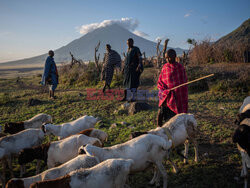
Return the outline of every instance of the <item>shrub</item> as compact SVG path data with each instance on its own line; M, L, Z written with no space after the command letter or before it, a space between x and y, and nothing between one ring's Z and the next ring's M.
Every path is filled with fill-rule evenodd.
M243 45L244 44L237 43L232 46L228 44L218 45L215 43L210 42L210 40L208 39L195 44L192 50L190 51L189 56L190 64L196 65L199 64L217 63L228 62L232 63L233 62L243 62L244 56L244 51L248 49L249 51L249 46Z
M59 70L59 81L61 85L61 87L65 88L72 87L87 87L98 86L102 87L104 82L100 82L100 74L96 68L95 63L91 62L89 62L91 63L78 65L76 64L72 66L68 65L63 65ZM111 87L115 87L122 86L123 78L123 76L121 72L115 70L113 78L111 85Z

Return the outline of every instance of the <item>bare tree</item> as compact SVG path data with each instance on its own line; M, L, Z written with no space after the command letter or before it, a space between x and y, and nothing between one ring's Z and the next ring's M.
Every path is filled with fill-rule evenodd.
M78 59L80 60L76 60L71 52L69 52L71 56L71 58L72 58L70 67L71 67L75 64L81 65L82 64L82 60Z
M167 38L164 43L164 47L162 52L163 58L164 59L165 58L165 54L167 49L167 44L168 46L169 39Z
M164 47L162 51L160 49L160 45L162 40L158 40L157 45L157 55L156 53L157 61L157 68L161 68L162 64L164 64L165 55L167 48L167 44L168 46L169 39L167 38L164 43Z
M100 41L99 41L95 48L95 62L96 68L99 73L101 72L100 66L99 66L100 52L97 56L97 53L99 49L100 45Z
M160 45L162 40L160 38L157 43L156 50L157 64L157 68L160 68L161 66L161 61L160 63L161 59L161 54L162 52L160 50Z

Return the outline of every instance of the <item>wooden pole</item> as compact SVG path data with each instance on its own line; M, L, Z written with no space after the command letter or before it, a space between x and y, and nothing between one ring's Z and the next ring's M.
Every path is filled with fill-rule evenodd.
M214 76L214 74L210 74L210 75L205 76L191 81L187 82L175 87L170 89L170 91L178 88L189 84L195 82L209 77Z
M191 81L184 83L173 88L169 89L169 91L171 91L178 88L189 84L195 82L209 77L214 76L214 74L210 74L210 75L205 76ZM159 92L161 92L161 94L165 95L167 94L164 94L164 93L159 90Z

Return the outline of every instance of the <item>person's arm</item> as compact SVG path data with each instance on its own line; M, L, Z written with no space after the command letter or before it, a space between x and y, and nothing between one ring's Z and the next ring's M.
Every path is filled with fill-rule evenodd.
M162 91L163 91L169 88L167 86L164 82L163 79L163 75L165 71L163 67L159 76L157 84L157 88Z
M136 54L139 60L138 66L137 66L136 70L137 72L141 71L142 73L143 69L142 60L142 55L139 49L138 50L137 54Z
M45 64L44 73L45 80L48 78L50 70L51 64L51 60L49 59L47 59Z
M166 99L170 92L171 92L168 87L166 81L167 81L166 77L169 76L166 74L168 74L165 66L164 65L159 76L158 82L157 83L157 87L159 91L159 106L161 106Z

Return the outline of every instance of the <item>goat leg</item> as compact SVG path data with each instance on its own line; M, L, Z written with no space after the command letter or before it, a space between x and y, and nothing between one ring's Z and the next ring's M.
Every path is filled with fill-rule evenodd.
M39 174L40 170L41 162L41 160L37 159L36 173L37 174Z
M176 173L178 173L178 169L175 163L169 158L169 160L173 168L173 172Z
M156 162L156 165L161 174L163 178L163 188L167 188L167 174L165 169L163 165L162 166L162 162Z
M24 177L23 176L25 173L26 169L25 164L22 164L20 167L20 177Z
M195 155L195 162L198 162L199 161L198 150L198 143L196 139L192 141L194 145Z
M12 165L12 156L8 156L10 157L7 157L7 161L9 169L10 169L11 177L12 178L14 178L14 175Z
M1 161L2 165L2 171L1 178L2 184L2 188L5 188L6 178L6 162L3 158Z
M188 154L189 144L189 140L186 140L184 144L185 145L185 149L184 156L185 156L184 160L184 164L187 164L188 162L187 158L188 160Z

